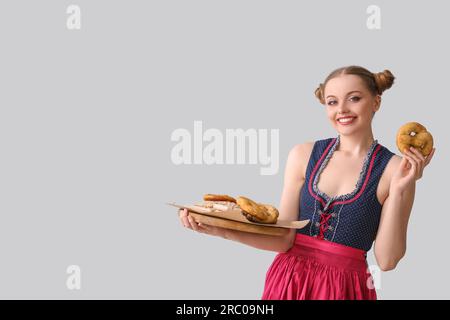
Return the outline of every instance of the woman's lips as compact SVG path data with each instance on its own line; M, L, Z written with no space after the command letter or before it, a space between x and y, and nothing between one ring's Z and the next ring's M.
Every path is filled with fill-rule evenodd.
M344 120L343 122L342 122L338 120L337 121L340 125L344 125L345 126L350 125L355 122L354 121L356 117L348 117L344 118L340 118ZM350 119L352 120L347 120Z

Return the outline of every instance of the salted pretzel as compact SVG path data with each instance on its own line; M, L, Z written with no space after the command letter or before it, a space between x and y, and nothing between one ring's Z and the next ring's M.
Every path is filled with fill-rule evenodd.
M408 150L411 145L421 152L423 156L428 156L431 152L433 148L433 139L432 135L428 132L424 126L419 123L415 122L409 122L399 128L396 139L396 143L398 148L400 152L404 153L407 148Z
M278 210L274 207L270 205L264 204L259 204L248 198L241 196L237 198L237 203L241 209L244 216L250 221L259 223L276 224L279 214Z
M232 197L227 195L213 194L206 194L203 196L203 200L206 201L226 201L236 203L236 199Z

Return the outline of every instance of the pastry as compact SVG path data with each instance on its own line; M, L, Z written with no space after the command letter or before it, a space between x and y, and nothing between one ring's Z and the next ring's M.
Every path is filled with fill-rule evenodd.
M411 146L417 149L421 152L423 156L428 156L431 152L433 148L433 139L432 135L428 132L424 126L419 123L415 122L409 122L399 128L396 139L396 143L399 150L402 153Z
M206 194L203 196L203 200L208 201L224 201L236 203L236 199L227 195L211 194Z
M275 224L279 215L278 210L274 207L269 205L259 204L250 199L246 197L241 196L237 198L237 203L241 209L244 215L248 220L253 222L262 223Z

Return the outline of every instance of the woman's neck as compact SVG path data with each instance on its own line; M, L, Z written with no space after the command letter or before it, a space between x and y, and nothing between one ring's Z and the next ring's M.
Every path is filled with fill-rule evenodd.
M358 157L360 156L364 156L367 154L368 150L374 141L374 137L371 131L363 135L360 134L356 135L339 135L339 144L336 150L341 152L346 155Z

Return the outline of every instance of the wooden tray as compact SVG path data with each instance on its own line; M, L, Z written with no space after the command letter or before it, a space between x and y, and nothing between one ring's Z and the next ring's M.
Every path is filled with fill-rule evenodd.
M166 203L169 205L182 209L188 209L191 215L194 217L196 221L209 225L221 227L236 230L255 233L281 236L287 234L290 229L300 229L306 226L310 220L292 221L278 220L276 224L266 224L251 222L244 217L241 210L213 211L199 206L191 205L180 205L173 203Z
M281 236L285 235L289 233L289 229L281 227L270 227L258 225L249 224L211 216L206 215L192 212L188 213L192 216L197 223L202 223L207 225L220 227L228 229L236 230L253 233L270 235L277 236Z

